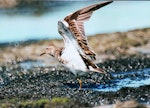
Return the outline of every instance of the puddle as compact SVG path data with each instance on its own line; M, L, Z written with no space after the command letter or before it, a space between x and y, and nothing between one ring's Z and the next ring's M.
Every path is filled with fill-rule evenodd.
M150 54L150 50L149 50L145 48L138 48L136 49L139 53L144 54Z
M124 87L136 87L134 88L144 85L150 85L150 68L145 68L147 69L144 69L136 71L125 72L125 73L122 72L114 74L111 75L115 78L112 80L110 80L109 84L102 84L96 88L92 89L98 91L100 91L108 92L109 91L114 91L114 92L119 90Z
M44 62L38 61L33 61L27 60L29 61L25 61L18 64L24 69L31 69L33 67L45 66L46 65L42 63Z

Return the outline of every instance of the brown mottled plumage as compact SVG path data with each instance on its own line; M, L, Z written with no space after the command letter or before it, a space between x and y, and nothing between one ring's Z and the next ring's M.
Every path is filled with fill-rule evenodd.
M112 2L113 1L109 1L101 3L92 5L79 10L65 17L63 21L58 21L58 31L61 35L63 38L65 46L64 48L57 48L56 46L52 45L48 46L45 51L45 52L40 55L47 54L48 54L56 58L63 64L67 67L71 68L72 72L77 75L82 75L82 73L87 73L85 72L90 71L102 73L106 75L106 72L97 66L97 65L92 61L96 59L96 55L91 49L88 45L87 37L85 36L84 25L84 21L88 20L91 16L94 11ZM74 71L73 68L76 70L80 70L78 71Z
M73 33L75 37L73 38L77 39L77 41L80 46L84 52L85 54L90 56L92 60L94 60L97 58L95 57L96 55L91 49L88 45L87 38L85 35L84 26L84 21L85 21L89 20L93 12L98 9L112 2L113 1L108 1L106 2L105 2L97 4L92 5L79 10L71 14L64 18L66 19L64 19L69 25L69 27L68 27L72 33Z
M43 53L40 54L40 56L45 55L43 54L48 54L53 57L58 59L59 61L59 62L63 63L65 61L61 58L62 50L63 52L63 47L61 47L59 48L52 44L50 44Z

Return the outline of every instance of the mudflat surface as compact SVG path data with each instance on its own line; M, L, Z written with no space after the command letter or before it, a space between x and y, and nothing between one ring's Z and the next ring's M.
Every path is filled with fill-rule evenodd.
M56 97L63 97L71 99L74 101L74 104L78 104L83 106L96 106L114 104L118 101L125 101L134 100L140 103L150 105L150 62L149 43L150 29L144 29L140 30L135 30L127 32L121 33L117 33L98 35L89 38L89 43L94 50L98 54L96 63L108 73L109 78L101 74L91 72L84 76L80 77L83 83L83 88L79 90L79 84L76 77L67 69L59 64L56 60L48 56L39 57L40 54L50 42L59 46L62 46L63 44L62 40L54 40L32 41L13 43L6 43L1 44L0 49L1 54L0 57L0 103L9 103L9 100L14 100L12 99L23 101L29 100L48 99L50 100Z
M35 100L43 98L51 99L55 97L67 97L77 101L79 98L81 103L87 103L90 105L94 106L108 104L113 104L117 101L125 101L133 99L141 103L150 104L150 80L149 82L150 74L150 58L138 56L139 57L130 57L122 59L113 60L109 60L105 62L98 64L101 68L109 72L111 80L107 78L107 77L97 73L90 73L87 75L80 78L83 82L83 88L79 90L79 86L78 82L72 73L63 67L60 66L56 67L34 67L26 69L17 64L9 66L1 66L0 99L4 100L6 99L19 98L24 100L28 99L31 100Z

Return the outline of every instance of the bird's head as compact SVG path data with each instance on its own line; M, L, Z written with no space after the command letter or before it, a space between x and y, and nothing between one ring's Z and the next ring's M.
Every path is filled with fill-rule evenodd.
M48 48L47 46L44 52L39 55L41 56L47 54L53 56L54 56L55 50L56 50L56 46L55 46L52 44L53 45L49 45Z

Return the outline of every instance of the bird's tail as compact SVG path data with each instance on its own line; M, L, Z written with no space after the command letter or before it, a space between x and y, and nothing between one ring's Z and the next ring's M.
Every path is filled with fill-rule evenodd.
M90 68L90 70L96 72L101 73L107 75L107 72L105 71L101 68L99 68L96 64L95 66Z
M84 56L80 54L81 57L83 58L84 62L89 70L95 72L101 73L107 75L106 71L105 71L97 66L97 65L92 62L94 61L92 61L85 56Z

